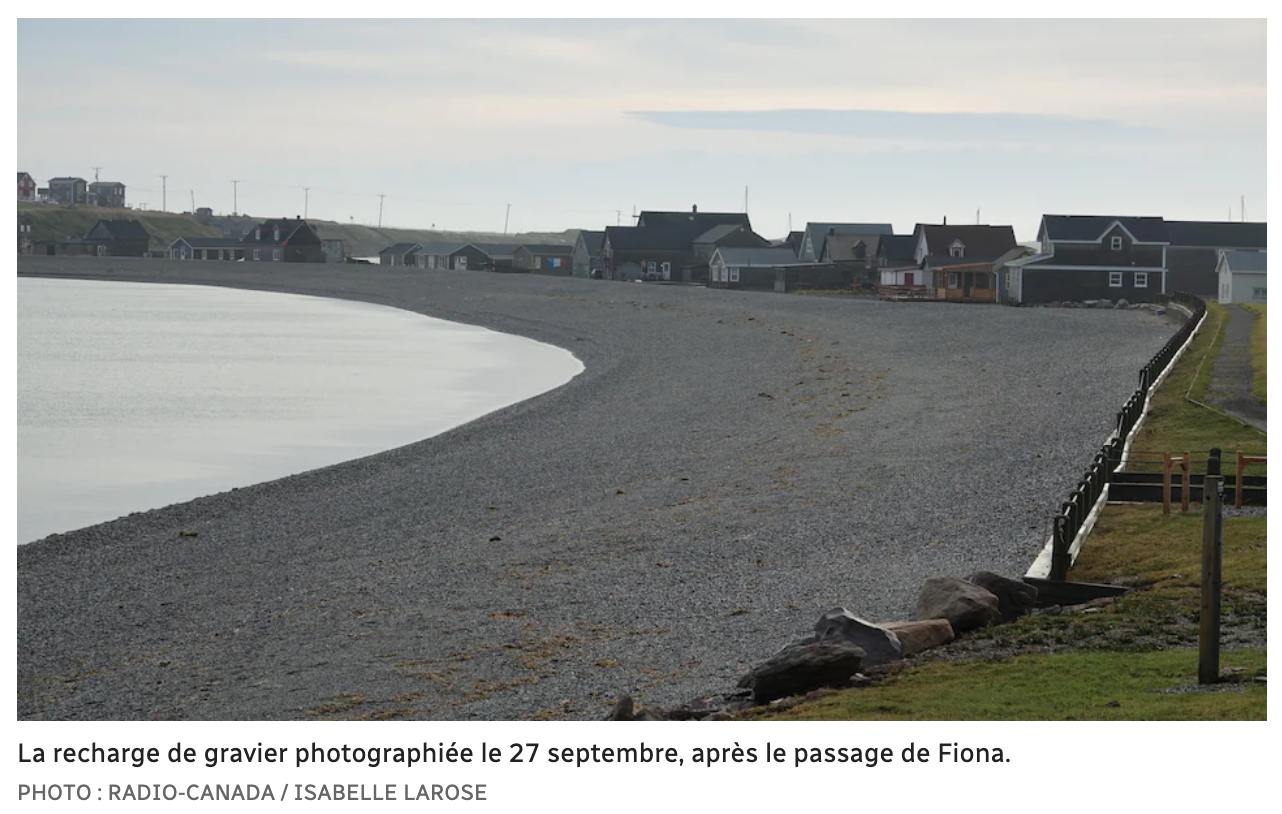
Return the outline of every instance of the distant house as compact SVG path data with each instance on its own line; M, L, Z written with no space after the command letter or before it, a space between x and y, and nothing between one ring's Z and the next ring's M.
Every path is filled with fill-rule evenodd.
M710 261L708 287L713 288L734 288L775 290L776 268L799 264L796 257L787 247L748 248L726 247L717 249Z
M597 231L581 230L576 240L572 254L572 276L585 278L592 276L592 272L600 269L602 264L601 249L605 234L604 230Z
M694 239L692 243L694 262L682 267L681 280L685 282L707 284L710 278L710 261L718 248L770 248L770 242L745 225L737 223L729 223L715 226Z
M212 220L213 214L212 208L208 207L199 207L195 210L195 214L199 222L206 224Z
M572 272L573 247L568 245L532 244L521 244L512 251L512 266L514 271L524 271L565 276L569 276Z
M1215 296L1217 291L1219 255L1221 251L1230 250L1262 251L1267 249L1267 224L1262 222L1165 221L1169 243L1166 252L1167 288L1168 292L1185 291L1206 297Z
M412 262L407 260L407 265L414 265L431 270L477 271L482 270L491 257L477 245L470 243L452 242L431 244L420 249Z
M1166 226L1161 217L1133 217L1044 215L1038 233L1039 251L1034 255L1007 263L1010 279L1008 299L1014 303L1028 304L1099 299L1125 299L1131 302L1152 302L1167 290L1165 256L1169 243Z
M95 206L113 208L126 208L126 188L123 183L115 182L96 182L88 183L88 203Z
M481 265L472 267L494 272L509 272L513 270L514 260L514 255L517 245L509 243L471 243L470 245L484 253L484 259L480 260Z
M93 254L100 256L129 257L145 257L150 245L150 235L138 220L99 220L85 236L84 241L93 246Z
M823 243L829 235L893 235L893 226L889 224L843 223L807 223L805 230L803 230L797 252L798 261L804 263L820 263L823 251Z
M32 176L25 172L19 171L17 174L17 202L35 203L37 199L37 185Z
M1217 267L1218 285L1218 302L1222 304L1243 303L1266 304L1266 282L1267 260L1265 251L1248 251L1226 250L1220 252Z
M34 220L30 215L19 215L17 218L17 253L20 255L29 255L34 253L34 243L32 235Z
M233 261L245 259L245 248L239 239L224 237L180 237L171 243L168 249L168 258L182 260L220 260Z
M856 288L863 290L872 290L879 282L878 252L882 239L892 235L850 233L841 235L832 234L825 238L820 259L820 264L834 264L848 268L852 273L852 280Z
M879 284L883 286L914 289L925 285L925 278L916 257L917 238L913 235L884 235L879 241L876 253L876 263L879 273Z
M602 247L607 279L621 279L613 272L625 264L632 263L641 268L643 274L648 273L653 279L672 280L675 269L679 277L680 268L694 260L690 242L681 232L659 227L652 228L607 226Z
M291 219L283 218L267 220L257 224L240 239L245 251L244 259L248 261L271 262L294 262L321 263L325 262L323 242L313 226L300 218Z
M392 245L378 252L380 265L395 266L418 266L417 255L424 247L418 243L403 242Z
M330 237L322 236L322 247L326 263L347 263L348 255L345 239L338 237Z
M970 260L994 260L1017 245L1012 226L974 225L944 225L919 224L914 228L915 248L915 258L919 264L932 257L956 259L963 258Z
M81 205L87 203L87 183L84 179L77 177L59 177L50 179L48 187L48 198L52 203L66 205Z

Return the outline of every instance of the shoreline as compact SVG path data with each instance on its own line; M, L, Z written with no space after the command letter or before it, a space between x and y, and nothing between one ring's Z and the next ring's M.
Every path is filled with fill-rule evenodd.
M531 338L570 351L586 369L562 386L403 448L125 518L18 547L18 718L294 719L361 716L453 719L600 718L620 693L659 706L729 689L745 669L809 630L818 615L836 604L878 621L905 618L925 577L985 569L1016 576L1030 563L1056 505L1109 429L1138 369L1173 330L1146 312L882 303L533 276L321 266L262 269L260 264L20 257L19 275L216 285L366 301Z

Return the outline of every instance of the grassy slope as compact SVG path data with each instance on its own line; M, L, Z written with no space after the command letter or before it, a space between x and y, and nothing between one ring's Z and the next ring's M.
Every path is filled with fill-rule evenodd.
M1196 688L1202 518L1198 513L1162 515L1160 505L1110 505L1103 514L1071 573L1075 580L1129 585L1134 589L1123 598L1080 613L1029 616L1011 624L978 631L871 687L842 691L792 708L757 710L745 717L796 720L917 719L922 720L1110 719L1267 720L1267 686L1253 679L1267 672L1267 519L1259 516L1224 519L1221 667L1235 671L1212 692ZM1263 449L1264 436L1185 400L1184 393L1206 386L1197 366L1214 348L1226 311L1214 305L1208 324L1154 397L1155 407L1141 436L1150 444L1188 444L1190 449L1233 448L1227 437ZM931 660L949 656L971 657L952 661Z
M1176 455L1189 450L1200 471L1210 447L1217 446L1224 450L1226 459L1239 450L1250 453L1265 454L1267 441L1264 434L1225 415L1189 402L1185 394L1196 400L1203 400L1228 313L1224 306L1208 302L1207 322L1159 389L1152 394L1149 413L1133 444L1138 463L1130 468L1138 470L1161 471L1161 453L1166 450Z
M218 225L224 222L242 224L265 219L246 216L231 218L215 217L212 225L203 225L194 216L153 211L110 209L84 206L72 207L19 203L18 213L33 216L33 238L38 241L82 236L101 219L135 219L140 221L151 235L153 248L166 247L179 236L198 236L215 237L224 235ZM323 236L344 239L353 257L374 256L381 249L396 243L472 242L532 242L573 245L579 230L573 229L557 233L526 233L507 236L475 232L454 233L429 230L384 229L357 224L347 224L321 220L310 220Z
M139 220L151 235L152 248L166 247L180 236L197 236L214 237L223 235L217 228L200 224L194 217L171 213L91 207L67 207L18 203L18 214L30 214L33 219L33 240L56 240L83 236L101 219L116 219Z
M1256 399L1262 404L1267 404L1267 311L1265 305L1243 305L1242 307L1256 315L1257 319L1253 328L1250 347L1253 365L1255 372L1253 380L1253 393Z

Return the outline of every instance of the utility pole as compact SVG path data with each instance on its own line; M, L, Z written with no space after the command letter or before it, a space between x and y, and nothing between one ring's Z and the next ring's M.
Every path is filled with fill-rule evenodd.
M616 210L616 226L621 226L621 210Z
M159 176L162 180L162 211L167 211L167 195L166 191L167 175L161 175Z
M100 166L95 166L91 168L95 170L95 183L99 182L99 171L103 168Z
M503 233L506 236L508 232L509 218L511 205L509 202L506 206L505 219Z
M309 187L304 187L305 197L304 215L304 219L307 219L308 215L309 191Z
M632 218L634 222L634 227L638 220L638 216L636 212L636 206L634 203L632 213Z
M1245 209L1244 196L1241 196L1240 203L1240 208L1241 218L1242 222L1245 222Z
M190 190L191 198L191 212L194 216L196 209L194 202L194 190Z
M382 217L383 209L383 201L385 197L385 194L379 194L378 196L380 200L379 211L378 223L378 227L381 228Z
M744 213L747 214L748 213L749 187L745 185L744 200Z
M232 180L233 186L233 216L238 215L238 180L234 179Z
M980 220L980 208L977 208L976 213L976 225L979 225L981 221Z

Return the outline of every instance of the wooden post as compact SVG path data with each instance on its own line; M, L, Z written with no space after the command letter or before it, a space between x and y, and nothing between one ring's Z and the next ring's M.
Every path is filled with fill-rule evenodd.
M1203 522L1201 596L1199 623L1199 655L1198 678L1199 684L1210 684L1218 681L1219 675L1220 603L1222 550L1221 505L1223 482L1220 472L1220 448L1213 448L1207 463L1207 471L1203 486Z
M1185 452L1182 457L1183 480L1181 505L1183 514L1189 512L1191 485L1191 453Z
M1171 453L1163 452L1163 474L1162 489L1163 515L1170 515L1170 501L1172 458Z
M1267 463L1267 457L1246 456L1240 449L1237 454L1237 458L1235 492L1235 508L1242 508L1243 503L1244 489L1243 487L1244 471L1247 466L1254 463Z

